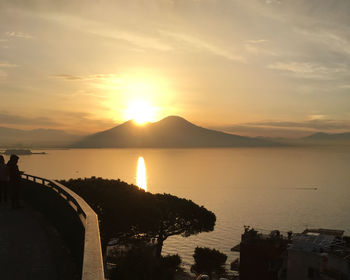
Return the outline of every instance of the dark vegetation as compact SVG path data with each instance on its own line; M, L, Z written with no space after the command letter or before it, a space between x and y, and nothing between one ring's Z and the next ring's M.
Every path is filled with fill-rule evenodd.
M210 279L222 277L226 275L226 271L224 266L227 259L227 255L215 249L206 248L200 247L196 247L193 257L196 263L191 267L191 271L197 274L206 274L210 276Z
M181 259L178 255L173 255L161 256L160 259L156 259L149 247L141 246L129 251L124 255L113 255L109 258L113 263L117 264L114 270L112 270L110 277L112 279L116 279L139 280L143 279L148 280L150 279L155 280L172 280L176 272L180 269Z
M171 275L176 271L182 260L177 256L162 257L161 253L164 242L170 236L177 235L188 236L202 232L213 231L216 219L215 214L189 200L168 194L152 194L144 191L133 185L128 184L119 180L108 180L93 177L82 179L73 179L61 182L85 199L99 216L101 235L102 249L105 254L109 240L117 237L119 244L134 244L133 248L121 256L116 254L113 260L118 262L119 266L114 272L114 276L118 279L171 279ZM149 249L145 244L150 244L151 240L155 240L153 249ZM128 274L127 278L123 277Z

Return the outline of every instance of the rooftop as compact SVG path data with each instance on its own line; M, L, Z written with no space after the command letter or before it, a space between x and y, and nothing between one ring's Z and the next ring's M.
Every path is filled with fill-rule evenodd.
M305 229L302 234L309 234L309 235L313 234L317 235L318 234L326 235L338 237L343 237L344 231L344 230L325 229L324 229L320 228L321 229Z
M261 241L272 242L278 242L284 240L284 241L288 241L292 234L291 232L285 233L282 234L282 232L278 230L266 231L267 230L257 229L251 228L245 225L244 232L242 235L242 242L252 242L256 241L261 242Z
M306 252L310 252L321 253L326 252L335 255L350 259L350 248L349 237L344 236L344 230L322 229L305 229L302 233L293 235L292 242L290 246L290 250L298 250Z

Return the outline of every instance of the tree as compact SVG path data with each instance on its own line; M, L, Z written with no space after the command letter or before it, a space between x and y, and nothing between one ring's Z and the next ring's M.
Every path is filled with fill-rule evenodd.
M108 180L93 177L82 179L71 179L67 181L59 181L64 185L70 188L84 199L93 209L97 214L99 219L102 248L104 253L108 243L111 238L128 235L131 236L141 232L139 227L143 222L147 224L148 216L151 209L151 198L152 194L144 192L137 187L118 180Z
M173 255L168 255L163 257L162 255L161 260L161 262L162 278L170 280L171 279L173 279L175 273L180 267L182 261L180 256L177 254Z
M172 255L162 256L159 260L154 256L152 248L147 246L138 246L136 245L121 254L116 252L109 257L109 261L116 264L115 268L110 273L110 280L146 280L150 279L155 280L170 280L174 279L175 274L179 268L181 261L180 255Z
M154 217L156 222L153 226L149 234L157 238L158 252L157 251L158 257L160 257L164 241L169 237L175 235L181 235L185 237L202 232L212 231L214 228L216 217L214 213L201 206L199 206L192 201L174 196L169 194L155 194L156 202L155 206L158 211L157 215Z
M110 260L117 265L116 266L111 273L110 279L115 280L143 280L152 279L159 280L159 264L155 261L151 251L146 247L136 247L131 250L127 252L123 255L117 255L110 257Z
M197 274L205 273L209 275L212 280L213 272L219 277L225 274L225 269L224 265L225 265L227 259L227 255L215 249L206 248L200 247L196 247L193 257L194 257L195 263L191 268L191 271Z
M156 238L157 242L157 257L160 258L163 245L165 240L170 236L177 235L188 236L202 232L213 231L216 219L215 214L203 207L196 204L190 200L178 197L168 194L151 194L133 185L128 184L119 180L108 180L93 177L86 179L72 179L60 182L65 185L84 198L99 216L101 231L102 248L104 252L108 242L111 238L127 234L131 236L137 235L141 233L145 235L147 239Z

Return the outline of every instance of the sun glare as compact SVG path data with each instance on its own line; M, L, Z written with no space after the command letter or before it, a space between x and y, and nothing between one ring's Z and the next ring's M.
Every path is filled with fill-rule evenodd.
M137 168L137 179L136 177L137 185L138 187L144 189L146 192L147 190L147 182L146 169L145 162L143 157L139 157L138 159Z
M170 82L159 74L146 72L139 72L135 70L133 73L125 73L119 77L115 76L107 77L99 84L95 85L99 89L106 92L106 98L102 101L105 106L110 109L105 111L106 115L111 118L117 123L133 120L137 125L143 125L148 122L154 122L168 115L173 114L174 94L171 88Z
M148 102L144 101L133 101L129 106L126 112L126 117L129 121L131 119L135 121L136 124L142 125L148 122L156 121L155 120L156 112L156 108L151 106Z

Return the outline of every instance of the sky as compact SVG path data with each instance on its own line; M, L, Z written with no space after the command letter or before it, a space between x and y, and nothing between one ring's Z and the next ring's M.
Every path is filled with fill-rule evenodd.
M136 103L151 109L154 121L170 115L179 115L199 125L244 135L297 137L318 131L335 132L350 131L350 0L107 0L0 0L0 126L25 129L44 128L62 129L73 132L90 133L110 128L130 118L130 110Z

